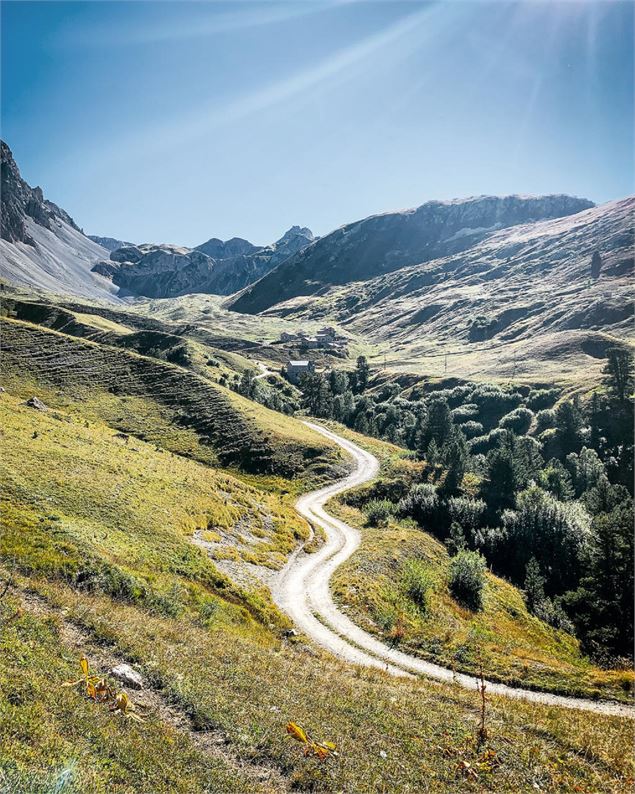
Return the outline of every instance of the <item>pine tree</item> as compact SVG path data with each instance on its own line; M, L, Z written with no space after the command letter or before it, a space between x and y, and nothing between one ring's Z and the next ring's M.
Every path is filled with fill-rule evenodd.
M527 563L524 585L524 592L526 604L529 611L534 614L545 601L545 594L544 589L545 579L541 574L540 568L536 559L533 555Z
M332 400L333 400L328 381L323 376L320 380L316 396L315 415L322 418L331 418L333 406Z
M362 355L358 357L355 372L355 384L357 393L363 393L366 389L368 385L370 370L366 357Z
M435 466L439 463L440 453L439 448L434 438L433 438L428 445L425 454L425 459L431 466Z
M344 393L348 387L348 376L343 370L332 369L329 375L329 381L330 389L333 395L340 395Z
M506 445L502 445L488 453L487 459L487 476L482 487L484 497L491 512L495 512L514 506L514 497L520 486L520 479L512 449Z
M590 549L585 573L577 590L566 594L564 601L574 623L585 650L605 661L607 656L616 655L633 658L633 604L635 596L634 579L633 501L629 500L620 504L609 513L602 513L593 520Z
M242 395L249 398L253 398L257 382L255 379L255 372L250 369L244 371L240 380L237 391Z
M591 276L594 280L599 278L602 266L602 259L600 254L597 250L592 254L591 267Z
M628 397L632 394L634 385L634 379L633 356L631 352L625 349L619 348L613 348L607 351L607 363L603 370L605 376L604 381L610 392L620 403L624 403Z
M556 413L556 434L562 458L570 453L579 450L582 442L583 417L579 409L575 403L570 401L565 401L558 406Z
M424 453L433 439L436 443L439 449L450 437L453 427L450 409L445 399L435 399L429 404L427 414L422 423L418 445L420 451Z
M540 486L549 492L560 501L570 501L575 495L572 479L570 474L562 463L553 457L541 472L538 479Z
M444 491L448 493L454 493L460 488L467 466L469 454L466 441L463 435L458 429L454 429L449 439L444 446L444 462L447 468L444 484Z
M588 420L590 428L590 445L599 452L606 440L603 434L602 427L604 423L604 419L605 409L601 398L597 391L594 391L589 402L588 411Z
M454 556L460 552L467 549L467 544L463 528L458 522L452 522L449 532L449 536L445 542L449 555Z

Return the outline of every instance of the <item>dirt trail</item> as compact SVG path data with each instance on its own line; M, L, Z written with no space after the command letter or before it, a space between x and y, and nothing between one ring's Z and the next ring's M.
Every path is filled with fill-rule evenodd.
M326 532L326 542L315 554L306 554L301 549L292 556L272 588L273 599L293 620L297 627L320 645L350 663L379 668L399 676L422 675L475 690L478 680L468 675L455 673L451 670L390 648L355 624L337 608L331 596L329 583L333 573L360 545L360 532L326 512L324 505L333 496L372 479L377 475L380 465L374 456L351 442L317 424L305 422L308 427L334 441L354 458L355 466L353 472L345 478L322 489L303 495L296 504L297 511L311 522L320 526ZM594 701L511 687L498 683L486 681L488 693L544 704L635 718L635 707L611 702Z

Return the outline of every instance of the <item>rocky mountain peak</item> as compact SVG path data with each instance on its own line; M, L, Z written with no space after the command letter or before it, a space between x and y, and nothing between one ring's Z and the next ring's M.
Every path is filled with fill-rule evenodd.
M40 187L30 187L21 175L10 148L4 141L0 141L1 197L1 212L0 237L9 242L22 242L34 247L36 244L31 234L27 231L26 219L31 218L36 224L50 230L55 219L62 220L76 230L80 231L70 216L51 201L46 200Z
M225 241L218 238L212 238L200 245L195 249L215 259L220 260L252 253L260 248L243 238L235 237Z
M277 243L278 244L284 243L297 237L304 237L307 241L312 242L315 238L311 230L307 227L302 227L298 225L294 225L284 233Z

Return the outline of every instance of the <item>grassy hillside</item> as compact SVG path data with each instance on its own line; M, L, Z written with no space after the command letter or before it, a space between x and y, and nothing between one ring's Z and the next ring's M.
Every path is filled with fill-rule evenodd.
M253 475L245 480L167 451L175 441L157 425L157 441L123 440L96 412L91 399L46 412L22 405L15 381L0 397L3 432L2 493L6 503L1 541L0 608L2 627L0 662L0 782L10 792L170 792L387 791L628 791L633 781L630 721L491 698L487 708L488 743L477 749L478 699L476 694L426 681L395 680L380 672L351 668L284 633L288 621L274 609L263 590L242 590L220 573L206 550L192 541L200 528L221 548L233 548L243 561L254 555L262 565L277 566L295 540L308 530L278 493L295 485ZM86 698L78 688L61 689L62 682L78 678L80 655L87 654L92 669L107 676L112 665L127 661L143 675L143 689L127 691L143 723L125 718ZM323 762L303 756L302 747L286 735L285 724L293 719L319 738L337 742L339 755Z
M26 395L34 389L44 389L52 405L81 401L87 409L123 431L150 440L170 437L169 448L205 462L238 466L246 471L286 475L322 476L341 459L337 448L296 421L264 408L255 411L251 402L183 368L106 345L80 339L17 320L3 319L2 324L3 352L1 367L4 380Z

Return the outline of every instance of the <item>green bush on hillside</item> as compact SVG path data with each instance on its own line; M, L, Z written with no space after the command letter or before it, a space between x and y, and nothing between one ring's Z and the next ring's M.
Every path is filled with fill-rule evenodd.
M482 555L477 552L469 551L459 551L450 563L450 578L449 582L450 590L454 598L463 605L475 612L483 608L483 593L485 582L486 563Z
M428 568L423 561L417 559L407 560L403 568L402 577L402 585L406 594L416 605L422 613L427 613L429 606L429 592L432 588L433 582L431 574Z
M365 505L364 510L368 524L372 526L376 526L385 525L395 512L395 506L389 501L385 499L375 499L370 501Z

